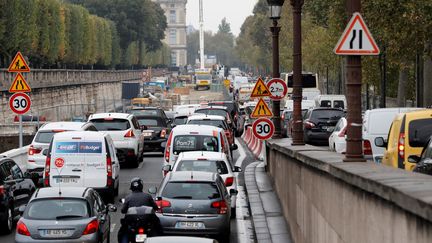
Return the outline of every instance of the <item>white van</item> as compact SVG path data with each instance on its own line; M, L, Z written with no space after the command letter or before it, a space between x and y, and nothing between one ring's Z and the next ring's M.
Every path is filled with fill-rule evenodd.
M407 112L415 110L423 109L425 108L411 108L404 107L400 108L386 108L367 110L364 115L363 122L363 128L362 132L363 140L363 153L365 158L372 160L377 163L381 163L385 148L381 147L377 147L374 142L376 137L380 137L387 138L389 131L391 125L396 115Z
M236 76L234 79L233 83L234 89L235 91L239 90L241 86L249 83L248 78L243 76Z
M315 102L312 100L302 100L301 104L301 108L302 110L309 109L315 107ZM293 100L285 100L285 104L284 109L289 111L293 111L294 105Z
M59 187L89 187L93 188L99 192L113 198L118 194L119 186L119 173L120 171L119 162L116 155L113 141L109 135L100 132L80 131L74 131L72 132L66 132L55 134L49 148L44 171L44 186Z
M336 108L347 109L347 103L345 95L319 95L315 97L315 107L319 107Z

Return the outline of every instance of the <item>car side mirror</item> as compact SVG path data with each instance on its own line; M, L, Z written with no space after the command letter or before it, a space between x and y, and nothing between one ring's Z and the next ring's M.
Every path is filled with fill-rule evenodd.
M374 141L375 145L378 147L386 147L387 145L387 144L384 139L385 138L380 137L376 137Z
M125 202L125 198L121 198L120 200L119 198L119 202L123 204Z
M231 196L236 195L238 194L238 190L234 189L230 189L229 193L230 193Z
M175 123L171 123L171 128L173 128L177 126Z
M412 163L416 163L420 162L421 158L419 156L415 155L410 155L408 158L408 162Z
M238 166L235 166L234 168L234 172L242 172L242 168Z
M162 170L165 171L171 171L171 165L165 165L165 167L164 165Z
M150 187L148 190L149 193L152 194L156 194L157 190L157 187Z
M117 211L117 207L116 206L112 204L108 204L107 206L108 212L116 212Z
M231 150L233 151L238 149L238 145L236 144L232 144L230 147Z
M49 155L48 154L48 150L45 150L41 153L45 156Z
M148 127L145 125L141 125L141 131L148 130Z
M22 215L23 214L25 210L27 205L21 205L18 209L20 215Z

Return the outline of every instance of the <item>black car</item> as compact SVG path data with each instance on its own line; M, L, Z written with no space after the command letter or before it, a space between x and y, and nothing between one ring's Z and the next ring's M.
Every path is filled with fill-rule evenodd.
M167 121L168 122L170 121L165 112L162 108L154 107L142 107L138 108L135 108L129 111L128 113L133 114L136 116L157 116L161 117Z
M20 214L19 210L20 206L27 204L36 188L32 180L32 175L27 173L23 173L20 168L12 159L5 157L0 157L0 230L4 233L10 233L13 228L13 222Z
M171 125L168 120L158 115L135 115L141 127L142 126L146 126L147 129L143 131L144 139L144 152L163 152L164 148L161 145L162 143L167 141L167 138L171 131Z
M432 137L431 137L423 148L422 152L420 156L416 155L410 155L408 158L408 162L416 164L413 170L415 172L417 172L425 174L432 175Z
M319 143L328 144L328 139L331 133L329 128L334 128L336 124L340 118L345 116L344 110L337 108L316 108L308 110L304 117L303 125L304 133L304 143Z
M237 102L233 101L217 101L215 102L209 102L208 105L211 106L222 106L227 107L228 112L230 113L231 117L236 125L235 136L238 137L243 133L244 125L244 120L243 116L242 116Z

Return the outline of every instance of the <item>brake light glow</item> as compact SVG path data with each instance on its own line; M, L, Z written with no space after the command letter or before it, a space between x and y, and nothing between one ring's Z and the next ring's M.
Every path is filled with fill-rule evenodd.
M114 119L111 117L108 117L104 118L104 120L107 120L110 121Z
M162 129L160 135L161 138L165 138L167 131L166 133L166 129Z
M227 177L225 181L225 186L227 187L232 186L234 181L234 177Z
M83 233L83 235L86 235L96 233L99 227L99 222L95 219L93 220L88 224L87 225Z
M138 230L138 234L144 234L145 232L144 228L139 228Z
M155 201L155 202L158 207L158 208L157 212L161 213L163 212L163 208L171 207L171 203L169 201L165 200L159 200Z
M28 151L28 155L30 155L39 154L42 150L42 148L36 148L32 145L31 144Z
M400 133L400 134L398 142L398 153L400 158L403 159L404 159L405 151L405 135L404 133Z
M172 140L172 134L174 133L170 133L170 135L167 141L166 147L165 150L165 160L168 164L169 163L170 155L170 148Z
M372 151L371 144L369 140L363 140L363 154L366 155L372 155Z
M127 138L134 137L135 137L135 136L132 129L128 130L126 134L123 136Z
M17 224L17 228L16 230L17 234L28 236L30 236L30 233L26 225L20 220L19 220Z
M44 175L44 185L45 187L49 187L50 185L50 169L51 159L51 155L49 154L46 158L45 168Z
M65 130L59 129L55 129L57 130L52 130L52 132L56 133L65 132Z
M219 201L217 201L212 203L211 206L213 208L217 208L218 210L218 214L226 214L228 210L228 208L226 202L223 200Z
M112 177L112 162L111 157L107 156L106 160L107 164L107 186L112 186L113 182Z
M0 186L0 197L4 195L5 194L5 190L4 186Z
M305 126L305 128L310 129L314 128L315 126L316 125L308 120L305 120L305 124L304 122Z
M344 137L346 135L347 127L348 126L345 126L338 135L338 137Z

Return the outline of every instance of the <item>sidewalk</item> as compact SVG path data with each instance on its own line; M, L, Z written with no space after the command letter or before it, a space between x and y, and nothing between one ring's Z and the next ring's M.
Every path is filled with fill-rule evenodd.
M245 172L244 171L246 189L248 197L255 231L257 240L258 243L281 243L279 242L289 243L293 243L287 224L284 219L280 203L276 193L273 189L270 179L264 169L264 162L254 162L247 166Z

